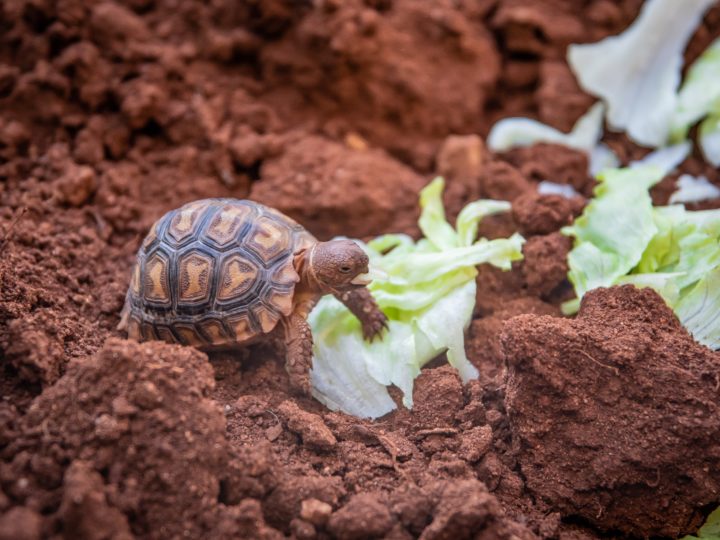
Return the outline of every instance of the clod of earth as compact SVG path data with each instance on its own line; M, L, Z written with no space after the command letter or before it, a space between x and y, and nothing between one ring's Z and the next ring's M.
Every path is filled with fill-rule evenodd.
M702 521L699 509L716 501L720 492L720 456L716 450L720 429L718 386L720 367L717 354L694 342L658 294L651 290L627 286L596 290L586 294L576 320L523 314L506 322L501 340L509 371L505 402L508 412L515 451L529 489L567 515L578 515L605 531L619 530L627 534L678 537L695 530Z

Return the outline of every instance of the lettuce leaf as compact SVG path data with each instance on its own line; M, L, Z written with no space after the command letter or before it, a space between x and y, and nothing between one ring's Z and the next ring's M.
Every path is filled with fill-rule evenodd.
M689 69L678 95L677 106L672 119L671 132L671 139L676 142L687 139L689 128L711 112L720 112L720 39L716 39Z
M702 122L699 129L698 138L701 149L704 156L707 161L716 167L720 167L720 109L717 112L710 115Z
M679 98L676 92L680 83L684 48L706 11L715 0L647 0L643 5L639 16L623 33L592 44L572 45L568 48L568 61L584 90L604 100L608 108L607 119L611 129L627 132L629 137L639 144L657 147L667 143Z
M697 536L689 535L685 536L680 540L720 540L720 506L709 515L704 525L697 531Z
M720 348L720 210L690 212L681 205L653 207L647 190L664 176L662 168L646 166L606 171L600 178L595 197L572 226L564 228L563 232L575 238L574 246L568 256L569 276L578 298L562 305L565 314L577 312L582 295L595 288L630 283L640 287L652 287L661 295L698 342L712 348Z
M678 203L691 203L714 199L720 197L720 188L710 183L706 176L694 176L687 174L682 174L677 181L677 190L671 194L669 201L671 204Z
M488 147L494 151L505 151L511 148L527 146L541 142L560 144L589 152L596 146L602 134L604 108L603 104L598 102L591 107L575 124L570 133L564 133L552 127L535 120L519 117L505 118L496 123L492 128L487 138Z
M386 388L393 383L403 392L403 405L412 407L413 382L425 364L440 354L446 353L450 364L457 369L464 382L477 377L478 372L465 356L464 331L470 322L475 302L477 265L486 263L508 270L513 261L521 259L524 239L519 235L497 240L476 239L478 224L484 217L511 209L508 202L483 200L470 203L459 214L455 229L447 222L442 203L443 180L437 178L421 192L420 203L422 210L419 222L424 238L416 242L406 235L392 234L379 237L363 246L370 258L371 267L382 271L388 277L371 282L369 289L388 318L388 330L381 339L368 342L363 339L359 322L336 298L324 296L309 316L314 338L314 353L312 373L313 395L328 407L361 417L377 418L396 408Z
M706 160L715 166L720 166L720 39L716 39L689 69L679 93L677 106L672 120L671 131L671 140L680 141L687 138L689 129L701 119L706 118L700 125L698 136L698 141Z
M594 192L595 196L578 219L571 226L563 228L562 233L575 238L575 246L568 255L569 272L568 276L579 298L594 288L611 286L639 263L645 248L658 231L653 217L652 204L648 189L661 180L664 174L661 168L652 166L607 170L598 176L599 183ZM632 211L627 211L627 201L632 201ZM564 310L575 309L567 305Z

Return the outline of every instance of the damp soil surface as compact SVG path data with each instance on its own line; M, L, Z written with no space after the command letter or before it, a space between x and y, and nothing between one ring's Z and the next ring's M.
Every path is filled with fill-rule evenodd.
M678 537L693 530L720 501L720 355L696 344L655 293L626 286L588 294L576 319L561 318L558 305L572 296L565 260L570 243L558 230L578 216L593 188L584 154L547 144L496 155L485 149L484 136L497 118L522 114L567 130L594 100L578 88L563 56L568 43L594 41L623 30L638 13L641 1L485 0L263 0L206 2L183 0L8 0L0 4L0 540L224 538L391 539ZM467 333L467 350L481 377L465 386L440 357L416 379L413 411L400 409L376 421L358 420L291 393L278 348L262 345L233 353L205 354L187 347L129 341L116 329L136 249L153 222L165 212L191 200L209 197L252 198L280 209L323 240L336 235L365 238L391 231L417 235L417 193L435 173L447 177L446 202L450 216L477 197L512 200L514 212L485 220L480 233L493 239L519 230L527 239L524 261L508 272L480 267L476 311ZM720 9L713 8L693 37L686 56L693 59L720 33ZM541 179L572 185L581 195L572 200L535 193ZM626 163L646 152L616 134L607 142ZM680 169L719 182L718 173L693 156ZM656 203L665 202L675 183L671 176L652 192Z

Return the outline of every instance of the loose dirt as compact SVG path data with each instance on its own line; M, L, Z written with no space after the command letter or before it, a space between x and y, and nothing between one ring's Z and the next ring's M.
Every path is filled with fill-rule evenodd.
M422 539L596 538L616 535L677 537L692 530L718 501L718 355L696 345L654 294L625 288L590 294L576 320L560 319L559 303L572 297L564 260L570 244L557 231L581 211L593 187L584 154L545 144L494 156L481 139L499 117L523 114L567 130L593 100L578 89L563 58L567 43L592 41L622 30L637 15L641 1L486 0L218 1L165 0L87 1L8 0L0 5L0 540L173 538ZM413 411L399 410L375 422L361 421L291 394L279 351L267 346L209 356L185 347L127 341L115 330L135 252L153 220L189 200L208 197L252 197L288 213L321 238L401 232L417 235L417 192L437 172L447 177L446 201L452 217L468 201L487 196L513 201L513 213L486 219L479 232L490 239L519 231L526 235L525 260L508 272L480 267L476 310L467 338L468 355L482 376L465 386L443 361L434 362L416 381ZM712 9L692 40L686 57L693 59L719 34L720 7ZM534 193L541 179L572 185L582 196L571 201ZM607 142L625 162L645 153L620 136L610 134ZM717 172L693 155L680 169L720 182ZM664 203L674 187L672 177L653 190L655 202Z

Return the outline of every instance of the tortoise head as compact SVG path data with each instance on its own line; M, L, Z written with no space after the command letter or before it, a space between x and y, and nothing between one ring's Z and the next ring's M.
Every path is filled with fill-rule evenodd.
M366 253L354 242L350 240L334 240L326 242L319 242L309 249L307 259L307 267L310 279L316 282L317 287L326 292L340 292L355 289L370 283L363 275L368 272L369 259Z

